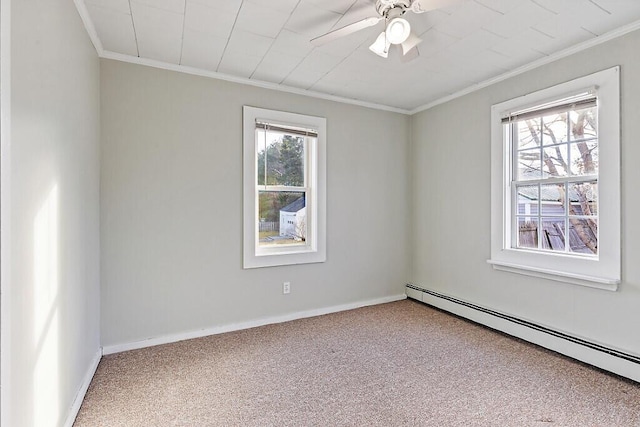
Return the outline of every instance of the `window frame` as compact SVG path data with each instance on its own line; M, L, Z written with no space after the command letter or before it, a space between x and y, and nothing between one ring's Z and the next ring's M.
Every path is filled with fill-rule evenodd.
M621 280L620 183L620 67L615 67L491 106L491 257L488 261L495 269L596 288L615 291ZM502 118L510 114L592 90L597 98L599 167L598 184L598 201L599 205L598 220L598 254L590 256L561 252L530 250L514 247L514 231L512 220L517 214L517 205L513 199L515 191L512 187L513 157L517 149L512 149L508 126L503 125Z
M319 117L247 106L243 106L243 269L322 262L326 260L326 119ZM304 187L284 186L258 186L258 159L257 122L267 122L285 127L317 130L317 138L305 137L304 172ZM306 213L306 238L304 244L278 245L267 247L259 245L259 195L261 187L263 190L304 192Z

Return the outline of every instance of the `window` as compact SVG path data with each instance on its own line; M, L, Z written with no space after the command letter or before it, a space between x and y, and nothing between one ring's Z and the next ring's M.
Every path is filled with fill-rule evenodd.
M591 91L563 100L548 106L539 106L531 110L511 114L502 120L505 130L505 139L513 154L511 177L512 201L517 205L511 211L511 247L593 256L598 254L598 145L597 122L597 98Z
M617 67L493 106L492 111L492 250L490 263L497 269L594 287L615 290L620 280L620 260L619 71Z
M326 119L245 106L243 110L244 132L244 268L250 268L318 262L325 262L326 172Z

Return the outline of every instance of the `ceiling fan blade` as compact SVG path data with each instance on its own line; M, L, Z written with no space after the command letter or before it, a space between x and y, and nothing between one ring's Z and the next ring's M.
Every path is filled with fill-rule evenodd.
M389 53L389 49L391 45L386 36L386 31L382 31L376 40L369 48L373 52L378 55L384 58L387 58Z
M422 13L451 6L461 2L463 0L413 0L411 4L411 10L415 13Z
M325 34L315 38L311 40L311 43L316 46L320 46L321 45L329 42L341 37L351 34L358 31L375 25L383 19L383 17L369 17Z
M411 61L415 59L419 56L419 52L417 46L414 46L413 48L408 51L408 52L403 54L401 57L401 62L406 63Z
M411 32L408 38L401 44L402 46L402 50L403 56L407 55L412 49L422 42L422 38L421 40L415 33Z

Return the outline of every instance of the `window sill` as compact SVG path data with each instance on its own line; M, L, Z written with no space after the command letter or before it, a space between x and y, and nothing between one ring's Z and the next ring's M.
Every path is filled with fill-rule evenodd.
M321 263L326 261L326 252L317 250L315 251L310 251L289 253L269 254L245 254L243 268L246 269L283 266L292 265L304 264Z
M516 264L493 260L487 260L487 263L491 264L494 269L524 275L552 280L579 285L599 289L611 291L617 291L620 280L603 277L591 276L574 274L565 272Z
M263 257L285 255L308 254L318 252L309 246L304 245L296 246L286 246L282 245L285 247L278 247L278 246L267 248L261 248L255 251L255 257Z

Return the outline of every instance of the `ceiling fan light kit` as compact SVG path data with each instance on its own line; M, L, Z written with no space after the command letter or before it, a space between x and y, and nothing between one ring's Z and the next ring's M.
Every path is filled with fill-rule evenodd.
M391 44L400 44L404 42L409 37L411 29L409 22L402 18L394 18L387 24L385 32L388 40Z
M416 34L412 32L410 24L403 16L408 11L418 14L455 3L461 0L377 0L375 6L377 12L379 16L366 18L312 39L311 43L318 46L355 32L376 25L379 21L385 20L385 29L369 48L374 53L387 59L391 45L401 45L401 57L404 63L414 59L418 56L417 45L423 41Z
M373 52L378 55L384 58L388 58L389 48L391 44L388 40L386 32L382 31L376 40L369 48Z

